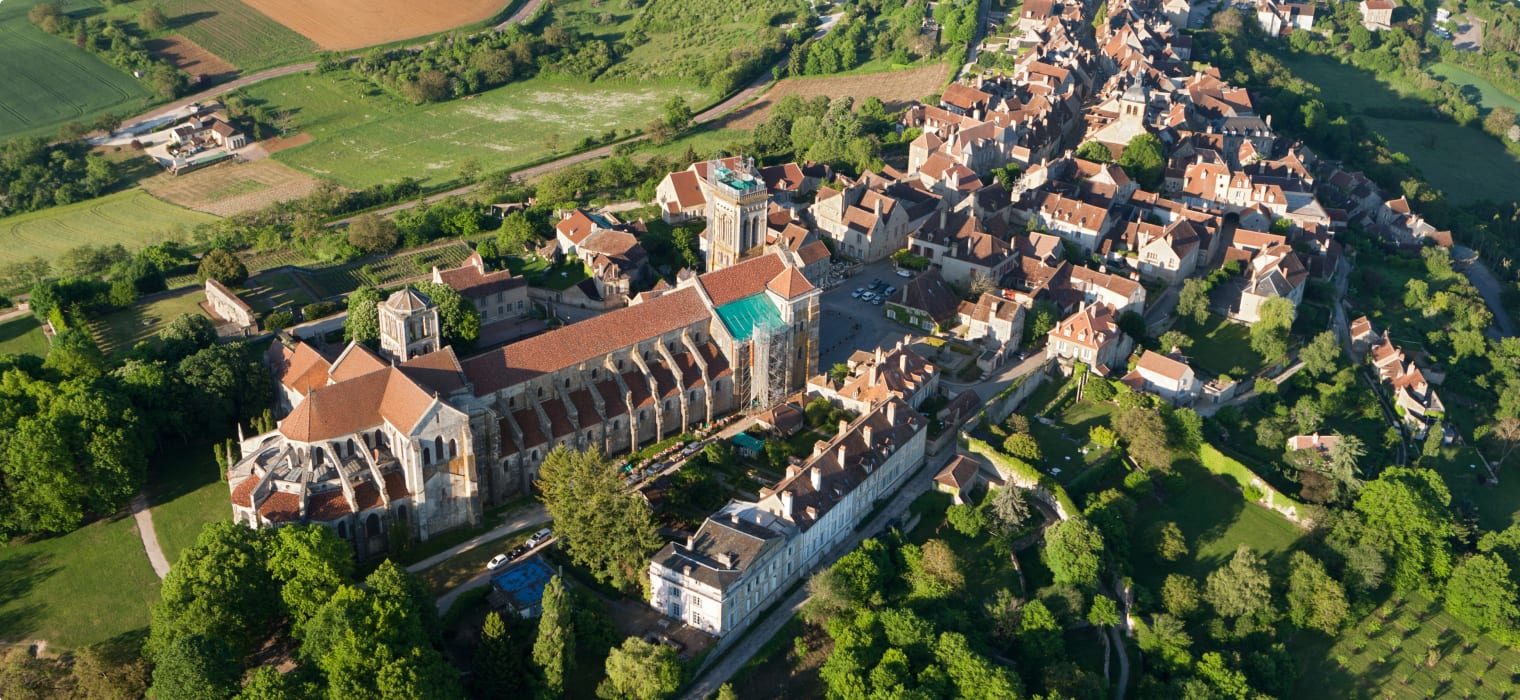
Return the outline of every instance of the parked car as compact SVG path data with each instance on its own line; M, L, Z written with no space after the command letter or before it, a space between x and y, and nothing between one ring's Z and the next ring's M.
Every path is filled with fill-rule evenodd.
M851 296L855 298L861 297L865 292L865 288L858 288L852 292Z
M913 273L906 269L896 269L896 275L902 278L908 279L913 277Z
M528 539L526 543L529 548L534 548L542 544L551 538L552 534L552 529L546 528L535 533Z
M882 305L884 301L882 297L875 297L871 303L875 305Z
M888 297L895 293L896 289L894 286L889 285L882 290L882 295Z
M498 554L491 559L487 564L486 567L488 571L494 571L507 563L511 559L508 554Z

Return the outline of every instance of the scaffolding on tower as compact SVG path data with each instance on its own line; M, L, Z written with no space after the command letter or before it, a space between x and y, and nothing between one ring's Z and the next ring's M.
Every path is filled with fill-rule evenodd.
M753 406L761 410L769 409L782 402L790 393L791 378L792 328L786 323L760 319L754 324L751 342L751 382Z

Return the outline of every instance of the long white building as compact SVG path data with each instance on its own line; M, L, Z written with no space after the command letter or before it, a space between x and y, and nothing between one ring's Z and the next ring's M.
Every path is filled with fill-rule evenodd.
M897 398L880 403L852 423L841 422L839 432L829 440L816 442L813 453L802 466L789 466L787 474L773 489L764 489L758 502L733 501L713 515L684 543L670 542L650 562L650 604L657 610L719 637L744 627L797 580L808 573L833 548L847 538L876 502L892 493L924 459L928 420Z

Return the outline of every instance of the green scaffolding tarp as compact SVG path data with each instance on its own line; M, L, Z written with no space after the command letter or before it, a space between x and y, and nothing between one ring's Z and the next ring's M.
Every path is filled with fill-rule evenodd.
M765 293L761 292L729 303L717 308L717 313L732 336L740 342L751 338L757 325L762 325L779 327L785 325L777 309L766 297Z

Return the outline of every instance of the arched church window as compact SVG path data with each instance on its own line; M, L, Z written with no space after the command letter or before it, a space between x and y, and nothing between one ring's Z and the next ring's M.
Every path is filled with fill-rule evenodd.
M450 459L457 457L457 441L454 439L450 439L448 443L448 454Z
M444 443L442 437L439 436L434 439L434 451L440 460L444 459Z

